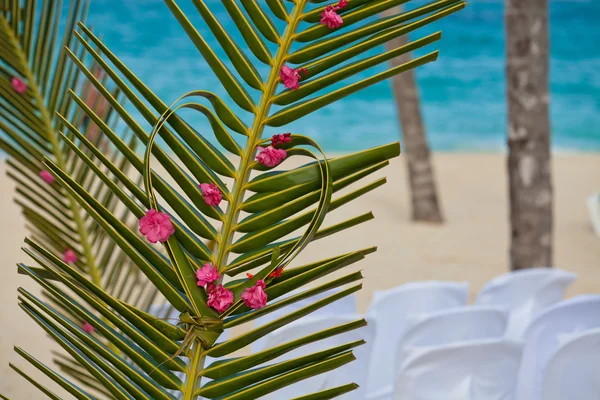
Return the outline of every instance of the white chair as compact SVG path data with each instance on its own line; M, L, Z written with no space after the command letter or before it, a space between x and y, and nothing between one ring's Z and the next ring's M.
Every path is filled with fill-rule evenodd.
M495 307L485 306L469 306L439 311L409 318L411 327L405 333L397 353L394 370L398 370L413 348L430 347L465 342L469 342L490 339L502 339L505 333L508 320L508 314L506 310Z
M408 359L401 370L397 372L393 399L398 400L513 400L517 373L520 361L521 351L519 343L502 339L487 340L449 345L439 347L423 348L421 352Z
M587 203L589 210L593 228L595 233L600 236L600 192L590 195L587 200Z
M372 302L367 314L369 318L377 322L377 334L373 349L367 390L369 398L377 398L383 393L389 392L393 384L393 368L398 345L401 341L404 333L409 327L407 317L412 314L428 313L433 311L452 308L466 305L468 298L468 282L452 282L426 281L410 283L388 290L374 292Z
M517 396L517 400L540 400L543 377L549 361L562 343L575 333L582 332L595 328L600 327L600 295L584 295L567 300L553 306L541 314L531 323L526 332L522 363L519 371Z
M600 399L600 380L597 375L600 370L600 329L594 329L574 336L560 347L549 362L544 375L541 400L577 400Z
M356 360L337 369L293 384L261 398L274 400L289 399L354 382L360 385L358 389L347 394L342 398L356 400L365 400L365 387L370 355L375 336L376 328L375 322L367 320L369 325L300 347L269 363L279 362L325 350L337 346L364 339L367 343L353 349ZM266 337L265 349L271 348L307 335L337 326L359 320L363 316L356 314L347 315L311 317L304 318L269 334Z
M508 339L521 340L526 328L536 315L549 306L563 299L565 290L575 279L575 275L566 271L548 268L531 268L501 275L489 281L480 291L475 302L478 305L493 305L509 308L509 322L506 334Z
M258 327L282 317L334 294L338 291L336 290L330 290L294 303L256 319L254 323L254 327ZM334 315L340 315L355 314L357 311L357 300L355 295L351 294L315 311L308 316L309 318L321 316ZM252 351L257 352L263 350L265 345L265 338L261 338L252 344ZM284 296L279 300L283 300L301 292L297 290Z

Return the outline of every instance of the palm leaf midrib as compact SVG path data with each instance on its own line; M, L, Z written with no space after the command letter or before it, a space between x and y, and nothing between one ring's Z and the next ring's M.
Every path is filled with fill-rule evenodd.
M218 269L224 268L230 251L234 232L233 229L237 223L241 209L242 202L251 171L250 166L253 160L257 145L261 141L263 132L279 81L279 70L284 65L301 19L307 0L299 0L294 7L289 17L287 26L280 40L279 47L271 65L271 69L256 111L254 121L249 133L245 150L238 169L239 179L235 180L232 197L227 210L222 230L219 239L215 263Z
M16 49L16 53L19 58L19 62L26 79L29 90L30 89L37 108L40 113L40 119L43 123L43 127L50 145L50 149L58 166L64 170L67 168L66 161L60 145L59 139L53 126L51 114L46 105L38 83L35 78L35 75L31 69L25 52L21 47L18 40L14 34L12 29L3 29L7 35L12 46ZM74 221L78 234L89 275L94 283L99 286L102 286L100 273L97 267L88 233L88 229L84 221L81 217L81 208L75 200L68 194L64 193L68 200L68 205L72 212ZM6 25L8 23L5 18L0 18L0 24Z

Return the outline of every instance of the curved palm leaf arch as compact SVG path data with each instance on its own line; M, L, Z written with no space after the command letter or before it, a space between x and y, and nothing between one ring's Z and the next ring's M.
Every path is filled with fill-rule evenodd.
M82 388L58 374L18 347L16 352L78 399L96 398L94 390L117 399L172 399L174 394L183 398L255 399L290 384L334 369L355 359L351 351L363 341L348 343L291 360L278 361L279 357L298 347L364 326L364 319L338 326L247 356L232 355L265 335L360 289L361 272L351 272L334 279L330 275L361 260L376 248L366 248L297 267L289 263L310 241L321 239L373 218L370 212L327 227L321 227L326 214L386 183L383 177L337 197L333 194L372 175L400 153L397 142L331 159L311 153L310 148L320 149L310 138L294 133L286 148L288 158L306 156L318 160L296 168L285 169L287 161L272 169L255 162L256 148L265 143L264 128L285 126L353 93L402 72L437 59L436 51L394 68L351 83L343 81L404 52L418 49L439 39L439 32L411 42L402 48L358 59L366 52L399 35L406 34L463 8L465 2L452 0L435 1L399 15L377 20L369 18L404 1L392 0L349 0L341 15L345 25L334 31L319 23L321 13L328 4L322 0L220 2L241 33L246 45L243 49L223 27L204 1L191 1L229 59L225 64L174 1L164 1L228 94L228 100L201 89L184 95L185 103L167 106L83 23L74 34L85 56L68 47L66 53L148 151L143 159L72 90L67 93L84 115L96 124L116 152L124 156L133 173L125 173L64 116L60 138L118 200L120 205L140 219L152 206L169 212L176 231L165 244L167 256L143 239L54 160L45 162L61 188L90 216L181 316L178 324L151 315L138 307L115 297L64 262L36 240L28 239L26 252L42 267L36 270L22 264L21 268L72 313L89 322L97 332L91 336L69 321L63 313L24 289L19 290L22 308L70 354L88 385ZM206 292L197 286L195 271L207 262L213 264L224 277L223 285L234 293L235 303L221 314L208 306ZM327 296L273 321L220 341L221 331L246 324L286 306L327 291ZM175 112L182 107L198 111L207 118L219 147L211 143ZM269 304L254 311L239 300L242 293L261 279L265 280ZM281 90L280 69L285 65L307 70L297 90ZM213 183L220 189L226 207L207 205L198 184ZM356 388L350 383L302 398L333 398ZM89 55L109 78L103 83L83 61ZM112 93L119 89L136 111L128 111ZM267 76L260 75L251 58L267 67ZM154 128L150 134L138 123L138 115ZM283 272L276 279L270 273L283 267ZM203 241L214 241L217 245L211 250ZM146 183L143 191L136 182L141 178ZM252 278L242 275L248 271L257 271ZM207 356L217 360L205 366ZM159 135L165 144L154 143Z

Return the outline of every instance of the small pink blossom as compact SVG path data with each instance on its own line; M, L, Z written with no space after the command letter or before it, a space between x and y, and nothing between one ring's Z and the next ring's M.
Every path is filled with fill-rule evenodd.
M258 280L254 287L246 288L244 293L241 295L241 299L245 302L246 306L247 306L253 309L259 309L265 306L267 302L267 295L264 290L266 287L264 280Z
M348 2L347 0L340 0L338 4L338 8L341 9L345 8L347 6Z
M89 322L85 321L84 321L82 325L82 327L83 331L89 334L90 334L94 333L95 329Z
M222 194L219 188L214 184L201 183L199 186L203 194L204 200L208 206L218 206L222 199Z
M39 175L46 183L51 184L55 182L55 178L50 172L46 170L43 170L39 172Z
M196 273L197 281L198 279L197 285L203 287L215 281L220 277L218 272L216 268L211 264L208 263L203 265L203 267L197 270Z
M294 69L284 65L280 71L280 77L283 83L286 88L294 90L299 88L299 82L301 78L300 74L306 74L307 70L303 68Z
M77 254L71 249L67 249L63 254L63 261L68 264L73 264L77 262L78 258Z
M174 227L171 221L170 216L162 212L158 212L154 209L151 209L146 212L146 215L139 220L139 230L146 238L149 242L154 243L158 241L162 242L166 242L175 231Z
M209 285L208 290L208 300L207 302L208 306L213 308L221 313L228 309L233 303L233 294L230 290L225 288L221 285L216 286Z
M256 157L256 160L261 164L268 167L272 167L276 166L282 162L286 158L287 154L285 150L281 149L276 149L270 145L266 148L258 146L259 152Z
M291 141L291 133L282 133L284 134L279 134L273 135L272 139L271 140L271 145L274 147L280 144L290 143Z
M321 21L320 21L322 25L326 25L330 29L334 29L340 27L343 23L342 17L338 15L336 11L339 7L327 6L321 15Z
M25 82L20 79L16 77L12 77L11 84L14 91L19 94L24 94L27 90L27 86Z

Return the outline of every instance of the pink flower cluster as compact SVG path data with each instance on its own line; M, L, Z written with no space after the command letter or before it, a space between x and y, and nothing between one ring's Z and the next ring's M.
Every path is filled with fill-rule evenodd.
M220 313L224 312L233 304L234 300L233 292L225 287L221 284L217 285L215 283L220 277L217 269L211 264L207 263L201 268L196 271L197 285L205 288L208 297L207 301L207 305ZM246 289L241 298L247 306L255 309L265 307L267 300L267 296L264 290L266 286L263 280L259 280L255 286Z
M264 280L258 280L254 287L246 288L244 292L241 296L241 298L245 303L245 305L253 309L258 309L262 308L266 305L267 301L267 295L264 290L266 287Z
M225 288L221 284L217 286L213 285L207 286L208 301L207 302L208 306L213 308L220 313L222 313L228 309L233 303L234 298L233 294L230 290Z
M55 178L50 172L46 170L43 170L39 172L39 175L45 183L51 184L55 182Z
M171 235L175 233L175 230L169 215L165 213L156 211L155 209L151 209L146 212L146 215L139 220L139 230L142 235L144 235L149 242L154 243L160 242L163 243L167 241Z
M24 94L27 90L27 86L25 82L18 78L17 77L13 77L11 81L11 85L14 91L19 94Z
M215 184L201 183L199 186L202 192L205 201L207 205L212 206L218 206L222 200L222 194L219 188Z
M347 5L347 0L340 0L337 6L327 6L321 15L321 21L320 21L322 25L326 25L330 29L334 29L339 27L343 24L343 20L337 11L346 7Z
M201 287L204 287L212 283L220 278L220 276L216 268L212 264L208 263L196 271L197 285Z
M287 152L283 149L278 149L274 147L281 144L292 142L291 141L291 133L275 134L271 139L271 145L265 148L259 146L258 148L259 152L256 157L256 160L262 165L269 167L273 167L279 165L287 156Z
M89 322L85 321L83 321L82 328L83 331L89 334L90 334L94 333L95 329Z
M77 254L71 249L67 249L63 254L63 261L68 264L73 264L77 262L78 258Z
M307 70L303 68L294 69L285 65L280 69L280 77L285 87L289 89L294 90L299 88L299 82L301 78L300 74L306 74Z
M265 148L259 146L258 148L259 152L256 157L256 160L261 164L268 167L273 167L278 165L286 158L287 154L285 150L281 149L277 149L272 146L269 146Z
M201 268L196 271L197 285L200 287L205 287L208 297L207 305L221 313L227 310L233 303L233 293L228 289L224 288L221 284L215 285L213 282L217 281L220 277L217 269L212 264L209 263L205 264Z
M274 134L271 140L271 145L274 147L281 144L290 143L291 141L291 133L285 133L281 134Z

